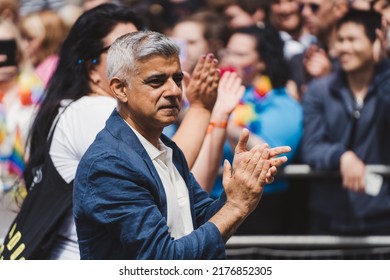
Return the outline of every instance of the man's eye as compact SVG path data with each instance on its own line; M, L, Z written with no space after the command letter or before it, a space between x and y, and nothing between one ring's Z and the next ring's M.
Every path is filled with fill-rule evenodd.
M174 80L174 82L178 85L176 86L181 86L183 78L184 77L179 77L177 78L172 79Z
M176 84L176 85L180 87L182 83L184 76L182 73L178 74L180 73L173 75L173 79Z
M154 80L150 80L149 83L150 85L154 87L163 85L165 81L164 79L152 79Z

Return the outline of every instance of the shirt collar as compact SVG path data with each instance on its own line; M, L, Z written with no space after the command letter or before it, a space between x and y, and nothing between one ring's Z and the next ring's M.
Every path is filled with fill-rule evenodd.
M139 140L151 159L151 160L155 160L158 158L163 159L161 160L165 161L167 154L168 147L159 139L159 143L158 144L159 148L157 148L152 144L144 137L134 128L128 123L126 121L126 123L132 130Z

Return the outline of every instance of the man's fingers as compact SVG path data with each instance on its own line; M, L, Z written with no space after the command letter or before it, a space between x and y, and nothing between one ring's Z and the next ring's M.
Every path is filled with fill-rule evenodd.
M249 139L249 130L245 128L242 131L237 144L235 148L235 154L242 153L242 152L246 152L247 150L246 146Z
M272 177L276 176L277 172L277 168L276 166L272 166L272 162L271 164L271 167L269 168L267 173L267 177Z
M195 79L198 79L200 75L201 71L201 70L204 66L206 59L206 55L202 55L198 60L197 64L196 64L194 69L192 73L192 77Z
M284 153L287 153L291 151L291 147L287 146L280 146L272 148L270 150L270 157L274 157Z
M269 168L270 170L271 165L270 161L267 160L262 163L260 175L258 177L258 186L259 184L262 188L267 182L267 175Z
M208 53L210 54L200 56L196 65L193 71L192 75L194 79L200 79L201 74L206 70L207 72L210 67L210 65L215 58L213 54L212 53Z
M224 186L228 185L230 180L231 180L232 174L232 167L230 163L227 159L224 160L223 171L222 182L223 186Z
M279 157L270 159L271 165L274 166L279 167L285 163L286 161L287 163L288 158L285 156L281 156L283 157Z
M275 175L276 177L277 172L277 168L275 166L271 166L268 171L266 175L266 183L269 184L273 182L274 180Z

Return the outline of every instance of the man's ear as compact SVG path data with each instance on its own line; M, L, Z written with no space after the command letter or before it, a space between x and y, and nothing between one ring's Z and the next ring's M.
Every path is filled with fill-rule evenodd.
M126 83L115 77L110 80L110 88L114 95L116 99L117 99L122 103L127 103L128 99L127 94L127 87Z

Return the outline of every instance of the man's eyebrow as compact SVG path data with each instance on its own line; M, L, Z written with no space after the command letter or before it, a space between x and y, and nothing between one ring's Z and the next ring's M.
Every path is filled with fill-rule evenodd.
M148 83L155 79L164 79L168 76L165 74L154 74L150 76L149 76L144 79L144 83Z

